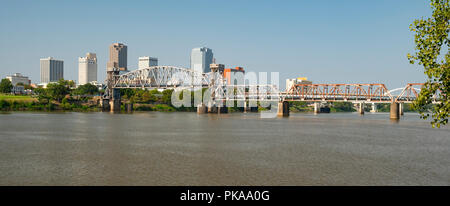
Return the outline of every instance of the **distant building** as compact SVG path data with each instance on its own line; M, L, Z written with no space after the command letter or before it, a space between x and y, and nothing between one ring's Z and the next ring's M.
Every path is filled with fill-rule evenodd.
M210 64L210 68L211 72L218 72L222 74L223 74L224 70L224 67L226 67L222 64L218 64L212 63L214 64Z
M63 78L64 78L64 64L62 60L57 60L52 57L47 57L49 58L44 58L40 59L40 77L41 83L45 83L56 82Z
M204 47L200 47L202 48L195 48L191 50L190 64L191 70L198 71L198 72L207 73L211 71L210 68L210 64L214 63L213 62L213 53L211 49Z
M153 57L143 56L145 57L139 57L139 60L138 69L144 69L148 67L154 66L158 66L158 59Z
M286 90L289 91L290 87L291 89L293 85L298 84L312 84L312 82L307 80L307 78L305 77L298 77L300 78L286 79Z
M16 85L15 87L14 85L11 91L11 93L17 94L21 94L25 93L25 91L24 86L20 85Z
M110 53L109 60L107 64L107 70L111 70L114 68L118 69L121 71L127 71L127 46L121 43L114 43L109 46Z
M29 85L31 84L31 80L29 80L29 78L25 76L24 76L20 73L14 73L16 74L6 76L6 79L9 79L11 82L13 86L15 86L19 83L22 83L24 85Z
M90 84L96 86L99 90L103 89L104 84L100 83L96 81L91 81L93 82L89 82Z
M79 85L83 85L93 81L97 81L97 61L96 54L94 53L88 53L87 52L86 57L79 57L78 76L78 83Z
M233 68L225 68L223 72L223 76L227 83L228 84L235 84L231 82L231 77L232 75L230 74L235 73L236 73L240 72L244 74L245 72L243 68L244 67L237 67Z

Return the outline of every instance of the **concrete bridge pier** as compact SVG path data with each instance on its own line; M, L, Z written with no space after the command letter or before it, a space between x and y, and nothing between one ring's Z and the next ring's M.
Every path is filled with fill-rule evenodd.
M129 111L129 113L133 111L133 104L132 103L128 103L127 105L126 103L126 109L128 113Z
M244 101L243 104L244 104L243 107L243 112L246 113L248 112L248 108L247 101Z
M112 112L120 112L121 108L121 99L120 90L115 88L113 89L111 89L111 97L113 97L109 100L110 110Z
M358 112L360 115L364 115L364 110L365 104L363 103L359 103L358 108Z
M102 110L103 112L107 112L111 111L110 105L109 103L109 99L105 99L107 98L103 99L102 98L101 107L102 105Z
M320 113L320 103L316 103L318 102L314 103L314 113L316 114Z
M109 102L110 106L110 111L113 112L120 112L121 108L121 100L119 99L111 99L113 100Z
M207 108L205 104L204 103L200 103L202 104L197 105L197 113L199 114L203 114L207 112Z
M399 103L399 115L402 116L404 115L404 103Z
M219 112L217 110L217 106L212 102L208 102L207 111L209 113L215 113Z
M376 113L377 112L377 108L375 103L372 103L372 108L370 112L372 113Z
M395 102L392 102L390 106L390 119L399 119L400 115L399 110L399 103Z
M218 108L217 111L218 109L218 114L227 113L228 113L228 108L225 106L221 106L223 107L218 107Z
M289 102L287 101L283 101L278 103L278 109L277 116L282 117L288 117L289 115Z
M228 108L226 106L226 102L227 101L223 100L221 105L220 103L219 106L217 108L217 113L219 114L224 113L228 113Z

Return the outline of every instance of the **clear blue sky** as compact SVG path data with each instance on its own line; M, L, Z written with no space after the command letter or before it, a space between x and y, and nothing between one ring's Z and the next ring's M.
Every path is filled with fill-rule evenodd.
M280 71L280 82L282 88L286 78L304 76L317 83L385 83L390 89L402 86L409 82L423 82L425 77L421 68L408 63L406 54L414 49L413 35L409 30L410 23L416 18L432 15L428 0L368 0L290 1L238 0L216 1L199 0L123 1L89 1L81 0L65 1L59 0L45 1L2 0L0 10L0 66L0 77L17 72L30 76L33 82L39 83L39 58L51 56L64 60L65 78L77 80L78 58L88 52L98 53L99 80L104 81L109 45L114 42L121 42L128 45L128 68L137 69L138 56L153 56L159 58L159 64L185 67L189 67L190 50L195 47L205 46L211 48L218 63L222 63L229 67L242 66L248 71Z

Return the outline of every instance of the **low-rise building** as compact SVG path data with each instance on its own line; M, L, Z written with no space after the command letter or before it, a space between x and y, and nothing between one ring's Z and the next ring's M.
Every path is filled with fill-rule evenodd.
M242 72L240 73L245 74L245 72L243 68L244 67L236 67L234 68L225 68L223 72L223 76L227 83L227 84L231 84L232 79L231 78L232 74L235 73Z
M218 73L223 74L225 68L223 67L225 67L224 64L220 64L212 63L214 64L210 64L211 73L212 72L220 72Z
M23 84L24 85L30 85L31 83L31 82L27 76L24 76L20 73L14 73L16 74L6 76L6 78L10 80L12 85L15 86L19 83Z
M16 85L15 87L14 85L11 91L11 93L16 94L23 94L25 93L25 89L23 85Z

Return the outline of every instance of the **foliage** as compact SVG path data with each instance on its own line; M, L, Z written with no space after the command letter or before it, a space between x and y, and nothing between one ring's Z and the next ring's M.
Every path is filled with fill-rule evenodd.
M0 100L0 110L8 110L23 111L27 111L46 110L53 110L55 109L55 105L50 103L48 104L42 104L38 102L30 101L31 102L21 101L14 101Z
M36 88L34 91L37 96L39 102L42 103L48 103L50 100L51 99L47 92L47 90L43 88Z
M0 93L10 93L12 90L13 86L10 80L5 78L6 79L2 79L0 83Z
M303 102L297 101L295 102L290 102L290 111L295 112L305 112L312 111L311 107L307 106L310 105L306 102Z
M16 95L4 94L0 94L0 100L14 101L15 100L20 101L24 101L28 102L32 101L36 101L36 99L31 96L25 95Z
M127 99L129 99L135 95L135 91L139 89L134 90L136 89L132 89L128 88L126 89L120 89L120 93L122 98Z
M72 94L77 95L91 95L98 94L99 92L98 88L96 86L89 83L82 85L80 85L77 89L73 90Z
M356 110L351 102L333 102L332 104L331 111L334 112L352 112L356 111Z
M432 103L434 94L437 94L437 100L439 103L433 106L432 117L432 125L438 127L442 124L447 124L450 107L449 101L450 81L450 56L449 52L450 42L449 36L450 28L450 11L449 0L431 0L431 6L433 10L432 17L427 19L422 18L414 21L410 28L415 34L415 42L416 46L414 55L408 54L411 65L416 62L424 67L424 72L428 78L419 95L419 98L413 103L413 107L421 113L421 117L425 119L429 117L429 114L425 114L426 106Z
M171 98L173 90L167 89L168 90L164 90L162 93L162 99L161 97L162 103L168 104L166 105L171 105Z
M132 103L159 103L166 104L171 106L171 97L173 90L168 89L161 92L155 89L154 90L132 89L121 89L120 91L123 99L127 99L128 100Z
M70 82L62 79L57 83L51 83L47 85L47 89L45 91L46 95L50 98L49 99L55 100L59 102L68 94L70 94Z

